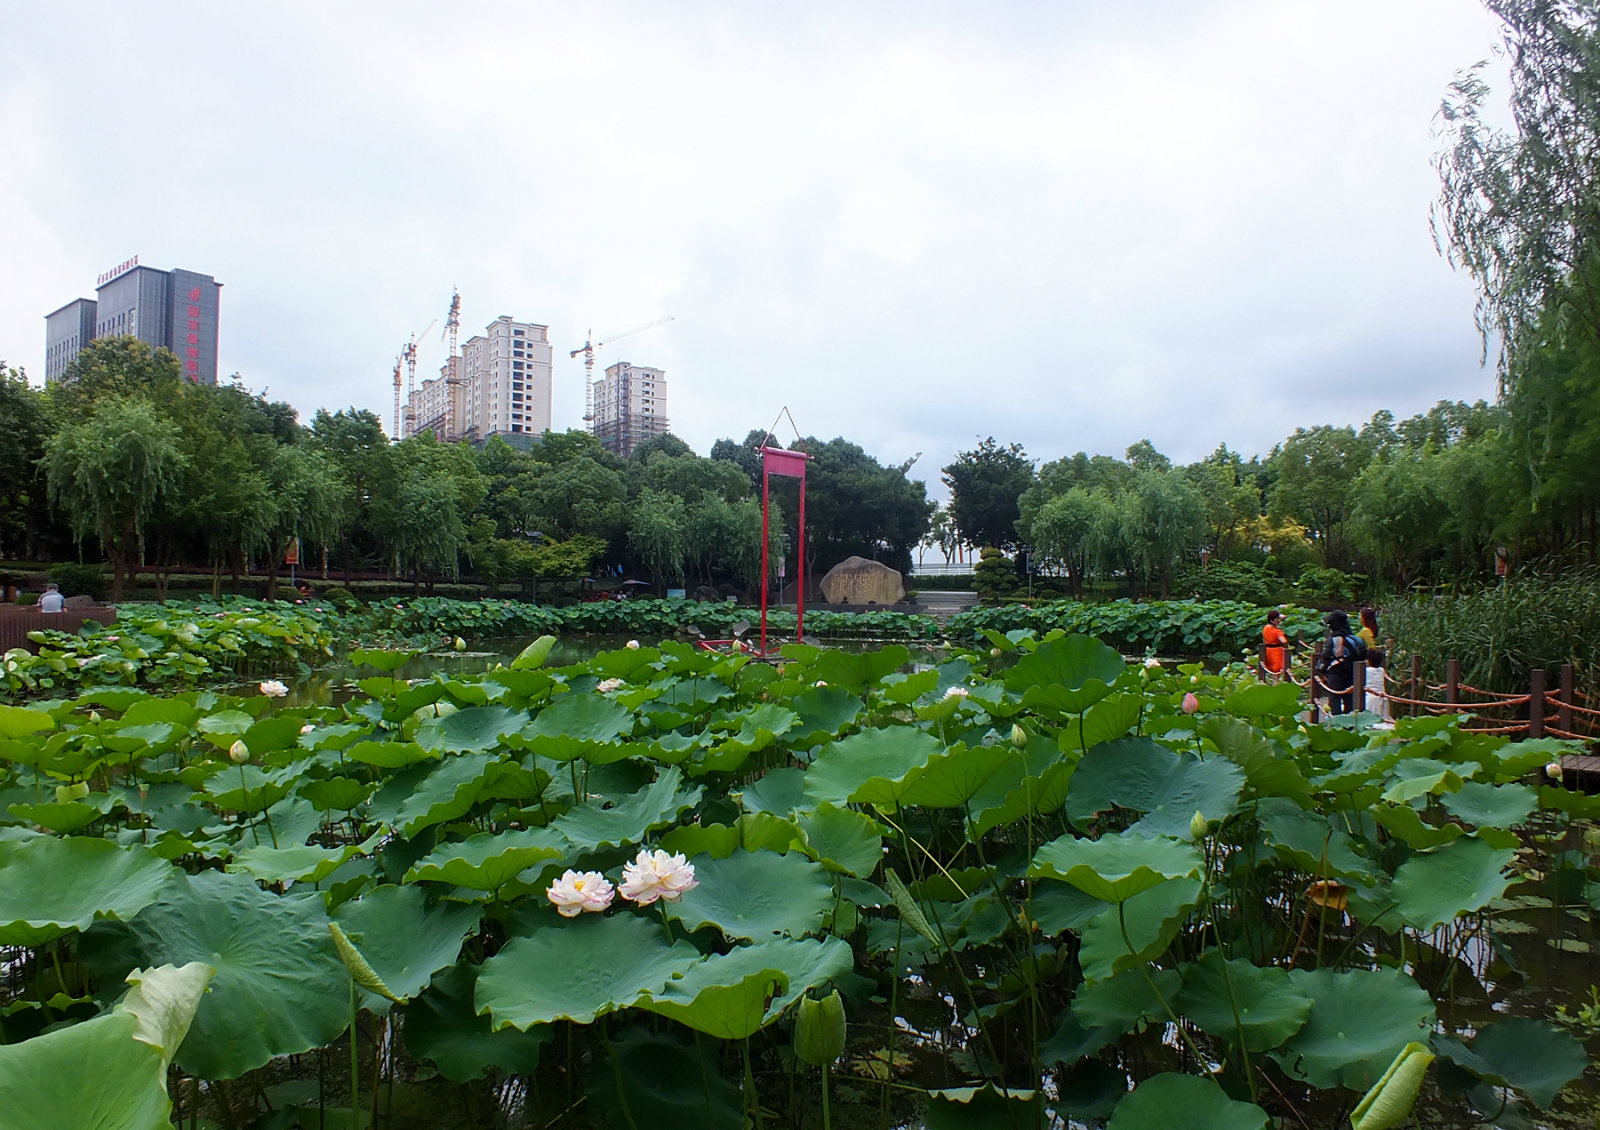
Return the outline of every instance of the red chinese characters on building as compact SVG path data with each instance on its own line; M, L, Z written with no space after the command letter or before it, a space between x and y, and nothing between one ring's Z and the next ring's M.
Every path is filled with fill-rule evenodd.
M185 355L185 374L193 382L198 382L200 374L199 369L199 343L201 286L196 285L187 293L187 329Z

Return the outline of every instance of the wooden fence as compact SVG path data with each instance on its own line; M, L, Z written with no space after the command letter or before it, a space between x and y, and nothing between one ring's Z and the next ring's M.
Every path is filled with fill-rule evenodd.
M0 609L0 653L19 647L36 654L40 646L28 638L28 632L43 630L77 632L86 621L109 625L117 619L114 608L93 605L69 606L61 613L40 612L36 606L2 605Z

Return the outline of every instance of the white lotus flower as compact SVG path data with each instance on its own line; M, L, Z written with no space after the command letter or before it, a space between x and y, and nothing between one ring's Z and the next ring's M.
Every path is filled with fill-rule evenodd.
M636 639L630 639L625 645L626 648L630 650L638 650L640 647L640 642Z
M314 724L309 723L302 726L300 732L303 735L311 733L315 728Z
M624 865L622 884L619 889L623 897L642 905L648 905L659 899L669 902L677 901L683 893L698 886L694 868L681 853L670 854L663 850L641 849L633 862Z
M817 687L825 687L829 684L824 680L817 680L814 685Z
M283 682L276 680L267 680L259 683L259 691L262 695L270 697L285 697L288 693L288 687Z
M943 696L944 701L954 698L964 698L969 697L970 692L965 688L960 686L952 686L946 690Z
M573 917L584 912L598 913L607 909L615 897L615 887L598 871L579 872L569 869L551 884L546 893L547 900L554 904L562 916Z
M1158 669L1162 666L1160 660L1153 656L1149 656L1144 661L1144 667L1148 669Z
M239 739L230 746L228 754L230 760L237 764L242 764L248 761L250 754L248 747L243 740Z
M619 689L625 685L624 680L617 678L609 678L599 682L596 687L597 692L604 694L610 693Z

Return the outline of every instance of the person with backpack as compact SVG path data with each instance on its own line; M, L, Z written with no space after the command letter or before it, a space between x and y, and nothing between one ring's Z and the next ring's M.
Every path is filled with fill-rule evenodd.
M1366 659L1366 646L1362 640L1351 632L1347 613L1336 609L1327 616L1328 633L1317 653L1313 671L1329 693L1329 714L1339 715L1350 713L1353 705L1354 663Z

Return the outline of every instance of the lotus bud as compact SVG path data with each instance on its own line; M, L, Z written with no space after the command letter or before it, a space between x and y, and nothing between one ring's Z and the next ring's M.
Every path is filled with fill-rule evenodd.
M1552 761L1545 766L1544 771L1546 776L1550 779L1558 783L1562 781L1564 776L1563 769L1559 761Z
M1028 742L1028 733L1018 724L1014 723L1011 729L1010 738L1012 744L1018 748L1025 748Z
M640 647L640 642L636 639L630 639L625 645L626 649L633 650L638 650Z
M1191 819L1190 827L1191 839L1198 840L1202 838L1207 834L1209 825L1207 819L1201 811L1197 810Z
M237 764L242 764L248 761L250 752L245 742L239 738L229 748L228 755L231 761Z
M1190 679L1192 685L1198 685L1200 680L1198 675L1192 675Z
M990 656L993 658L998 658L1003 653L999 647L993 647L990 651Z
M842 1054L846 1043L847 1027L842 999L835 989L828 997L818 1000L807 997L801 1000L797 1010L794 1034L794 1051L797 1058L811 1065L821 1067L832 1063Z
M1196 695L1192 692L1187 692L1182 701L1182 709L1185 714L1193 714L1197 712L1199 708L1199 701Z
M98 711L91 711L89 718L90 723L98 725L102 721L102 717Z
M461 652L466 650L466 642L462 636L455 636L453 643L454 651Z

